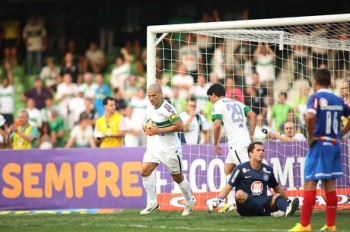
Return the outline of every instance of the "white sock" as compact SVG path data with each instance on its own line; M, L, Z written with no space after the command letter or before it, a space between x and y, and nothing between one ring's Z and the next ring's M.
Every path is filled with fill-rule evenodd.
M156 195L156 187L155 174L154 176L153 173L149 176L145 177L143 177L143 185L145 189L147 196L147 205L154 204L157 202Z
M235 191L233 187L232 189L227 196L227 204L230 205L234 204L235 202ZM228 182L231 176L232 175L227 175L226 178L227 178L227 182Z
M179 184L178 184L180 189L184 196L186 203L186 204L192 201L192 196L191 192L190 185L187 179L186 178Z

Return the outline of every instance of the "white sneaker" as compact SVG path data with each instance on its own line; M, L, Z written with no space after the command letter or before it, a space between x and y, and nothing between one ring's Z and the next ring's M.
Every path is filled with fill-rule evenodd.
M147 215L158 210L159 208L159 204L157 203L153 203L155 204L151 204L149 205L144 209L140 212L140 215Z
M279 210L274 212L273 213L272 211L271 216L276 217L283 217L287 214L283 211Z
M185 208L182 214L182 216L187 216L191 215L192 211L193 208L196 203L196 199L194 198L192 198L192 203L189 204L185 206Z
M293 216L295 212L299 207L299 198L297 197L295 197L289 204L286 210L285 216L287 217L288 216Z

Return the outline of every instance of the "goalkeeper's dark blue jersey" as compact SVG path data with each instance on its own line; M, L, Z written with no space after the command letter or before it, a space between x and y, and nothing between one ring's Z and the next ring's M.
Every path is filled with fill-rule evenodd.
M241 190L255 197L266 197L267 193L268 187L273 188L278 186L277 180L274 175L272 167L262 163L259 170L256 170L252 168L249 161L244 163L240 164L234 169L228 182L232 187L236 187L236 191Z

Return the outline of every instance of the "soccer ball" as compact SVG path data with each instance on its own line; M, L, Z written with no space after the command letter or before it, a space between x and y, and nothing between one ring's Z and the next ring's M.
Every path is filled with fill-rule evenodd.
M152 120L151 119L147 119L144 123L143 126L143 130L147 136L148 134L149 136L149 129L153 127L154 125Z

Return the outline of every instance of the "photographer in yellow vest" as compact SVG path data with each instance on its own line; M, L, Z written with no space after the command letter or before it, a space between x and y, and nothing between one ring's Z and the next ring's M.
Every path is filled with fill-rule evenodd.
M117 112L116 113L115 99L111 97L106 97L103 101L103 105L105 110L105 114L96 120L94 135L97 144L99 144L99 147L104 148L120 147L123 145L123 141L126 131L125 121L123 116Z
M8 137L9 135L9 140L12 144L12 148L15 149L33 149L37 148L38 132L38 128L35 126L29 124L29 115L27 110L25 109L20 109L17 114L17 118L16 123L9 126L5 124L5 130Z

